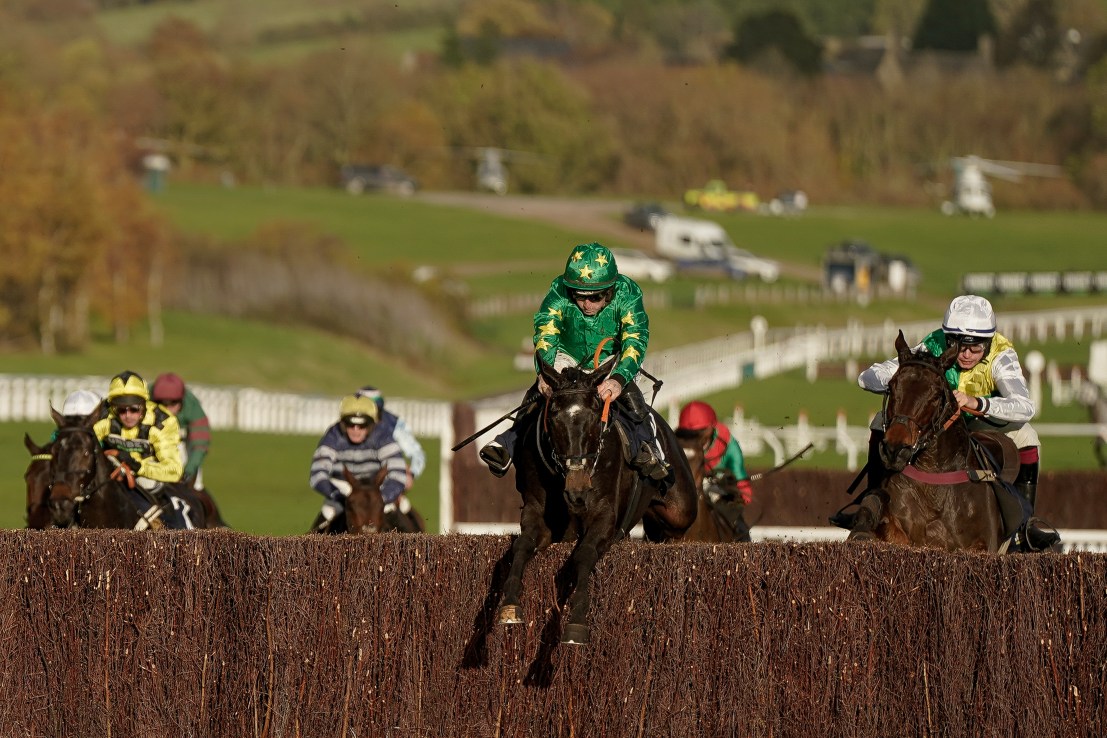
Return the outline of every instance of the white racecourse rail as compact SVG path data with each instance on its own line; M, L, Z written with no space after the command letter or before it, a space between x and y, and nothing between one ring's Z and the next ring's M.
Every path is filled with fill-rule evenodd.
M889 355L897 332L902 329L909 343L917 343L936 326L933 321L898 325L890 320L874 326L853 322L843 328L805 327L770 329L762 319L754 319L751 331L649 354L645 369L664 381L663 411L672 422L684 401L803 367L814 382L820 362ZM213 428L252 432L319 435L335 420L339 397L267 392L251 388L219 387L189 383L190 388L202 402ZM846 457L847 469L857 469L868 438L867 424L848 427L843 416L833 428L811 427L801 415L796 426L767 428L736 415L729 425L748 455L758 455L771 450L777 463L812 442L818 451L832 450ZM59 408L72 390L107 388L109 376L33 376L0 374L0 422L48 421L50 407ZM999 330L1017 343L1031 339L1044 342L1091 341L1107 333L1107 306L998 315ZM452 404L444 401L388 397L386 408L404 418L416 436L439 439L442 451L440 461L440 525L443 532L455 530L452 505L451 448L454 444ZM475 428L483 428L513 409L522 398L523 387L517 393L475 402ZM1031 373L1030 389L1041 406L1043 375L1053 389L1053 397L1071 398L1072 392L1057 376L1054 366L1046 373L1041 367ZM1092 424L1035 424L1040 436L1094 436L1106 431ZM650 380L638 377L647 398L652 395ZM499 426L470 445L477 449Z

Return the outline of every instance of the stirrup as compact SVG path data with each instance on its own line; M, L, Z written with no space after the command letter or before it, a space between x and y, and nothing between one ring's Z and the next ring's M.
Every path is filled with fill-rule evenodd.
M658 457L650 446L644 443L631 464L644 476L655 481L662 481L668 477L670 470L669 466L662 461Z
M1039 552L1056 550L1061 541L1060 535L1051 526L1048 531L1036 526L1044 522L1040 518L1032 517L1027 522L1023 529L1025 542L1031 551Z
M491 442L480 449L479 457L488 467L491 473L498 478L505 476L513 461L504 447L495 442Z
M831 525L842 528L846 530L852 530L855 525L859 511L849 512L845 512L845 506L833 515L829 517L828 521Z

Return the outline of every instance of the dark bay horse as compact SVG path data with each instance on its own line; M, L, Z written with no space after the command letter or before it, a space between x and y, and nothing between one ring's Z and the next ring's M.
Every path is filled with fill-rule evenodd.
M714 438L714 429L708 428L698 431L690 432L680 431L676 434L692 473L695 486L698 491L698 510L695 523L685 532L684 540L703 542L750 542L749 526L745 521L740 500L734 500L737 494L736 481L731 474L720 475L707 472L706 453ZM723 508L728 505L736 508L728 511ZM733 524L723 512L728 512Z
M944 374L956 362L957 345L935 357L924 351L912 353L901 331L895 342L900 367L889 382L884 411L885 435L878 451L887 471L880 493L864 496L849 540L880 540L908 545L937 547L948 550L968 549L995 552L1005 540L1005 527L996 495L1008 492L994 489L991 483L970 481L972 475L988 477L985 460L981 458ZM997 441L1010 443L1006 437L997 435Z
M52 415L58 427L57 437L52 444L48 470L47 504L53 526L61 528L117 528L141 530L165 527L160 508L137 491L128 489L111 478L114 467L95 435L93 426L100 416L100 408L84 418L70 419L51 409ZM203 505L189 486L168 484L167 497L193 528L207 527Z
M27 527L33 529L44 529L51 526L51 516L47 501L47 492L49 485L50 461L52 457L50 443L40 447L25 433L24 443L31 456L31 460L25 472L26 498L26 513Z
M650 541L678 540L696 519L696 493L692 476L672 429L651 409L663 450L673 470L663 484L644 479L629 465L621 434L613 418L609 420L597 391L618 358L613 357L590 373L576 366L559 371L541 361L541 376L553 391L544 407L530 413L522 426L515 449L516 486L522 497L521 532L512 545L510 570L505 581L498 621L503 624L524 623L520 602L524 569L535 554L555 542L577 540L565 568L571 579L568 597L568 621L562 633L562 643L588 643L590 634L587 622L590 577L598 560L640 520Z
M320 514L310 532L334 534L349 533L372 533L383 532L422 533L426 530L425 521L413 506L406 513L399 510L385 513L385 505L380 489L389 471L383 466L375 477L361 480L344 467L343 475L351 489L344 502L344 512L330 521L325 521Z

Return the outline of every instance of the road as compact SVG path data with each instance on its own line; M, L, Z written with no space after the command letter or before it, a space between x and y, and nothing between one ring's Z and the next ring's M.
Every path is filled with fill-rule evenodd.
M623 244L655 254L653 233L629 227L621 221L622 215L633 203L621 200L584 200L575 198L513 195L498 196L493 194L470 192L424 192L414 195L418 200L435 204L470 208L507 217L541 221L595 235L596 239L601 241L606 237L618 238ZM819 283L822 279L822 270L810 265L780 262L781 274L800 281Z

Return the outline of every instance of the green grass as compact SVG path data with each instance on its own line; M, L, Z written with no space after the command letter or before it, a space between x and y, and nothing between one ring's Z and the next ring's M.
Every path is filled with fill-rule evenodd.
M261 44L258 39L267 31L278 31L330 22L340 24L349 19L359 20L367 9L376 10L373 31L389 21L388 6L380 3L376 8L367 8L364 0L319 0L310 4L299 0L267 0L263 3L231 2L224 0L183 1L132 5L126 7L100 11L95 16L100 33L116 44L134 46L145 42L156 27L172 15L187 20L206 32L222 39L237 52L247 54L253 60L283 63L311 51L357 44L387 49L398 59L404 52L435 50L439 47L440 25L432 22L428 27L376 34L368 29L334 35L310 41L292 41L285 43ZM406 13L421 11L445 12L457 5L453 0L407 0L396 8Z
M217 430L213 436L212 450L204 467L205 483L216 500L225 519L234 529L258 535L297 535L305 532L318 512L323 499L307 486L308 472L318 438L298 435L252 434ZM0 423L0 446L10 451L0 456L0 479L7 480L0 487L0 529L24 528L26 492L22 477L29 459L23 447L23 433L28 433L39 445L49 440L53 423ZM429 459L428 467L409 493L409 498L425 519L429 531L437 532L440 518L438 496L440 447L437 440L420 439Z
M745 215L720 218L739 244L783 261L817 268L827 247L846 237L866 238L879 250L906 253L924 271L918 300L808 305L781 303L739 304L695 310L690 307L695 280L683 277L661 288L670 292L672 308L650 308L652 344L657 350L748 329L751 317L762 314L772 327L920 320L938 321L964 270L1099 268L1102 233L1107 231L1105 214L1001 213L994 221L949 219L932 212L866 209L817 209L801 219L778 219ZM512 368L511 358L531 332L529 311L476 322L470 327L485 349L423 374L383 353L320 331L172 312L166 314L166 345L154 348L139 328L130 342L119 346L101 334L85 354L44 357L32 351L3 354L5 373L108 376L128 367L149 376L172 369L194 382L333 395L370 382L394 396L464 399L523 389L530 379ZM344 239L363 262L381 270L410 269L419 264L434 264L476 295L542 293L563 264L565 245L591 237L542 224L390 197L351 197L340 191L214 187L174 183L156 199L181 229L229 238L244 236L275 219L304 220ZM316 438L217 432L207 470L208 482L232 526L256 534L291 535L304 531L318 509L319 498L307 488L306 475ZM815 425L831 425L842 407L851 425L862 425L879 406L879 399L858 389L850 377L809 384L799 371L704 397L725 415L736 405L765 425L792 425L801 408ZM21 527L24 506L22 433L28 429L39 442L50 435L47 424L0 423L0 440L10 452L0 457L1 527ZM1094 468L1090 439L1045 439L1043 468ZM437 529L437 447L425 441L431 464L412 496L432 527ZM999 310L1025 310L1103 302L1095 296L1041 296L995 299ZM1035 347L1063 365L1087 363L1088 342L1018 346L1023 357ZM1085 422L1082 408L1054 408L1047 403L1040 422ZM844 469L844 457L824 452L800 463ZM751 457L752 469L771 467L770 457Z

